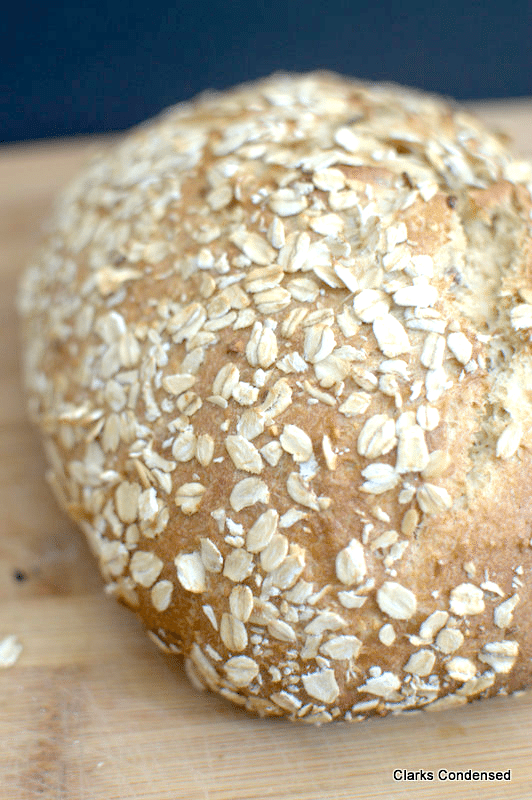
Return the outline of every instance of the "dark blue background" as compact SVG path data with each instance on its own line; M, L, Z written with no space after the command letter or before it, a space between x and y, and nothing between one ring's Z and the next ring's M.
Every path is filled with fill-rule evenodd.
M374 6L343 0L200 0L169 3L132 0L73 2L42 0L39 5L14 2L9 22L4 15L0 29L0 139L10 141L123 129L206 88L222 88L278 70L332 69L361 78L391 80L466 99L531 95L532 4L530 0L432 1L375 2Z

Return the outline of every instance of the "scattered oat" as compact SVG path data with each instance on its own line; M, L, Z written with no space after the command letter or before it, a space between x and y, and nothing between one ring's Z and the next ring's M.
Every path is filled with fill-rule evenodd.
M373 331L380 349L387 358L394 358L401 354L409 352L411 348L409 339L405 330L399 321L390 314L376 318L373 324Z
M421 477L425 480L440 478L444 475L451 463L451 456L447 451L441 450L434 450L429 454L426 466L421 471Z
M514 666L519 650L518 642L505 640L507 641L492 642L485 644L481 652L478 656L479 660L487 664L497 673L508 673Z
M238 620L244 623L248 620L253 609L253 595L250 588L245 585L239 584L233 588L229 597L229 603L231 614Z
M177 569L177 576L180 583L184 589L193 593L201 593L205 591L207 587L205 569L199 553L193 552L194 553L181 554L173 560Z
M432 515L441 513L450 509L452 505L452 499L445 488L436 486L430 483L425 483L417 490L416 495L418 503L422 511L427 514Z
M517 422L511 422L500 435L496 444L496 455L498 458L505 459L511 458L517 451L520 445L523 433L523 428L521 424Z
M262 323L257 321L253 326L250 338L246 347L246 356L249 363L252 367L259 367L266 369L274 363L277 357L278 351L277 341L274 331L269 327L265 327Z
M448 661L445 665L446 671L451 679L463 683L475 677L477 669L474 663L469 659L464 657L456 656Z
M395 423L393 419L385 414L375 414L366 421L359 435L357 443L357 449L359 454L369 459L374 459L387 453L395 447L397 440L395 432Z
M502 629L509 627L512 623L514 610L519 602L519 595L515 594L497 606L494 610L494 622L496 626Z
M396 304L402 306L428 307L434 305L438 298L438 292L436 288L426 283L419 283L400 289L393 294L393 299Z
M192 387L196 381L196 376L189 374L177 374L165 376L162 380L162 387L169 393L176 396L180 395Z
M377 602L381 610L389 616L395 619L409 619L415 615L417 607L417 601L414 593L397 582L387 581L380 588L377 592Z
M223 558L221 552L211 539L207 537L202 537L200 540L201 549L200 547L201 560L206 571L213 573L221 573L223 566Z
M353 303L353 308L357 316L365 323L372 323L377 319L387 316L390 306L390 302L388 296L382 290L374 289L366 289L359 292L355 297Z
M239 583L245 580L253 571L253 558L252 554L241 548L236 548L227 555L224 562L223 575L235 583Z
M273 261L276 255L275 251L265 239L259 233L242 230L238 230L230 236L231 241L254 263L261 265L268 265Z
M214 455L214 439L208 434L202 434L198 436L196 444L196 457L201 466L206 467L211 463Z
M333 703L339 695L339 688L335 676L334 670L330 669L322 669L315 672L302 675L303 686L306 692L312 697L322 702L329 703Z
M16 635L9 635L0 640L0 668L8 668L14 665L22 653L23 648Z
M322 451L325 461L327 467L330 471L334 471L337 466L338 458L337 454L333 450L330 438L327 434L322 437Z
M510 316L512 327L516 330L523 330L532 328L532 304L524 303L514 307L511 311Z
M339 407L339 411L348 418L364 414L368 408L371 402L371 395L366 392L352 392L347 398Z
M450 611L460 617L481 614L485 610L484 595L482 589L470 583L463 583L453 589L450 594Z
M364 580L367 570L363 547L358 540L352 539L347 547L341 550L336 556L335 567L337 577L340 582L347 586L359 584Z
M433 670L436 658L435 654L431 650L425 649L421 649L412 654L404 667L404 671L421 677L428 676Z
M175 460L182 463L188 462L193 459L196 453L196 446L197 440L196 436L192 430L187 430L178 435L172 444L172 455Z
M368 678L365 683L359 686L357 691L372 694L386 699L394 698L401 685L401 682L398 676L391 672L384 672L377 676Z
M154 584L151 590L150 597L151 595L151 601L155 609L160 612L167 610L170 605L174 588L172 582L168 580L161 580Z
M364 469L361 474L366 479L361 488L362 491L374 495L382 494L394 488L400 481L400 477L393 466L383 463L375 462Z
M320 646L320 652L325 656L337 660L347 660L356 659L362 646L362 642L355 636L351 635L343 635L329 638L324 644Z
M313 364L317 363L328 356L334 350L336 343L333 331L329 325L323 324L317 324L306 328L305 332L304 349L304 356L305 360Z
M276 619L269 622L267 626L268 632L271 636L279 641L286 642L296 642L297 638L294 629L287 623L278 619Z
M145 551L137 550L132 556L129 565L130 572L135 582L136 583L146 588L150 588L158 578L164 565L163 561L150 551Z
M423 429L417 425L412 425L400 432L397 447L397 459L395 469L399 474L409 472L421 472L427 465L429 461L429 455L424 433Z
M472 345L463 332L452 332L447 337L447 345L457 360L464 365L470 361L472 356Z
M247 656L234 656L228 660L224 666L224 670L228 679L234 686L239 687L247 686L256 678L259 673L259 666L253 659Z
M234 435L232 436L227 436L225 440L225 446L236 468L248 472L256 474L262 473L263 465L262 459L254 444L242 435Z
M115 493L115 502L117 514L122 521L126 523L133 523L137 518L139 507L139 499L141 491L141 486L135 482L122 481L118 486Z
M292 500L315 511L319 511L320 507L318 503L318 499L315 493L309 486L307 481L302 477L300 473L292 472L289 476L287 482L287 491Z
M439 610L435 611L421 624L419 632L419 638L425 642L430 643L433 641L434 637L446 624L449 618L449 614L446 611Z
M298 426L291 424L284 425L283 431L279 439L282 448L291 455L296 463L308 461L311 457L313 453L312 441L308 435Z
M205 494L206 488L200 483L194 482L181 485L176 493L175 500L176 504L185 515L192 515L198 511L204 494Z
M269 509L258 517L248 532L246 538L246 549L252 553L257 553L264 549L270 542L277 529L279 518L278 512L274 509Z
M378 636L381 643L388 647L392 645L396 638L396 634L393 625L387 623L380 628Z
M269 499L269 491L266 483L260 479L256 478L247 478L238 482L234 487L230 495L230 504L234 511L240 511L257 503L268 503Z
M220 638L229 651L234 652L242 652L247 647L248 639L246 628L243 622L231 614L223 612L220 623Z
M405 513L401 522L401 533L405 536L412 536L417 527L419 520L419 514L417 510L413 508L409 508Z
M268 544L260 553L260 565L264 572L271 572L277 569L283 562L288 553L289 543L287 537L282 534L275 533Z
M452 653L459 649L464 642L464 636L459 629L447 627L440 631L436 638L436 646L438 650L447 655Z

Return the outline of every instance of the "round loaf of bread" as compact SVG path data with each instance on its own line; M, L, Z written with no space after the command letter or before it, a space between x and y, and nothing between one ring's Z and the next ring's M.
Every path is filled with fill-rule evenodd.
M439 99L396 86L364 84L327 73L277 76L177 106L136 129L91 164L61 199L43 248L25 274L19 295L30 414L42 432L49 465L48 479L61 505L83 529L99 561L108 592L135 611L163 652L183 655L189 679L256 713L318 723L419 709L450 708L481 697L518 691L532 685L532 170L474 118Z

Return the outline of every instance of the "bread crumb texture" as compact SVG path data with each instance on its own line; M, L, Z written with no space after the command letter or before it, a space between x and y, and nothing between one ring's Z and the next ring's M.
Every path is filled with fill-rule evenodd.
M163 652L183 655L192 684L215 691L251 712L315 723L461 705L480 697L515 692L532 684L532 201L532 169L470 115L436 98L395 86L363 84L327 73L282 75L182 104L134 130L89 166L61 197L42 249L22 279L19 298L30 414L42 431L49 466L47 478L60 503L84 531L99 562L108 592L135 611Z

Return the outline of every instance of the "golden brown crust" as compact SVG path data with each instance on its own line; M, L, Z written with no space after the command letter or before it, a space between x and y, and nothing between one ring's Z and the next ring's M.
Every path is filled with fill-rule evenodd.
M459 705L478 697L516 691L532 684L532 507L529 488L532 465L532 287L530 275L532 170L472 118L438 99L399 87L364 84L325 73L279 76L183 104L136 130L92 165L64 195L39 258L23 278L19 299L25 339L25 372L31 415L42 431L50 466L48 478L59 500L87 534L110 593L135 610L164 652L184 654L190 679L257 713L320 722Z

